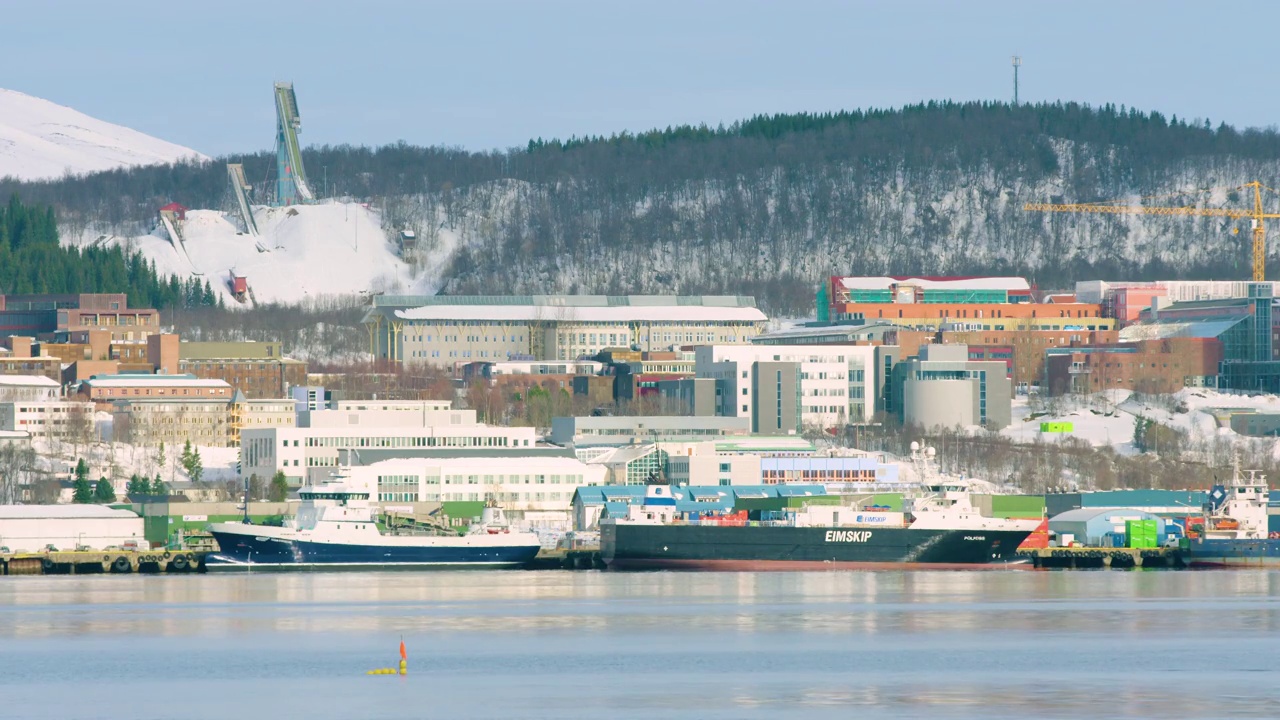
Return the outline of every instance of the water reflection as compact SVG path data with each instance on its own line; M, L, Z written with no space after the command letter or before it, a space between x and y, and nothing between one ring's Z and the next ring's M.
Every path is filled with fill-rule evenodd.
M0 579L0 717L174 717L168 697L199 697L183 716L224 720L249 702L258 717L404 718L406 708L430 707L441 716L738 718L744 715L811 717L1280 717L1280 694L1272 690L1280 616L1277 572L1027 572L878 573L612 573L582 572L322 573L183 576L16 577ZM362 671L388 663L401 634L409 640L412 674L391 683L371 684ZM98 679L102 691L67 694L62 683L69 676ZM156 668L163 668L164 692L155 692Z
M1271 602L1278 589L1276 573L1246 571L1217 573L1140 572L686 573L614 573L528 572L239 574L167 577L10 578L0 584L0 637L143 634L156 635L236 635L266 632L544 632L555 629L642 632L684 624L699 631L755 633L922 634L977 632L1113 633L1136 636L1178 632L1189 624L1211 624L1223 633L1273 632L1280 629L1280 611Z

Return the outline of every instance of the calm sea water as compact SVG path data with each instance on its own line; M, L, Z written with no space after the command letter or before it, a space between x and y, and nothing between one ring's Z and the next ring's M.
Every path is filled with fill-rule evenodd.
M314 720L380 718L778 718L947 718L1280 717L1280 572L1126 572L642 573L492 572L253 574L159 577L113 576L0 578L0 718L302 718ZM366 676L365 670L395 665L401 635L410 653L408 677Z

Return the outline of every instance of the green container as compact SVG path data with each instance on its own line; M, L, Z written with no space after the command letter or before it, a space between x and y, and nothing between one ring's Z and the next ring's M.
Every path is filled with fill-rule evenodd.
M1126 527L1127 546L1131 548L1143 549L1148 548L1154 548L1158 546L1158 530L1159 522L1155 520L1127 520Z
M1045 509L1045 501L1043 495L996 495L991 498L991 512L993 517L1000 518L1036 518L1043 517Z
M451 524L469 524L480 521L485 504L484 501L445 501L441 503L442 511L450 520Z
M780 511L786 507L785 498L775 497L768 497L760 498L737 498L734 504L734 510L757 511Z

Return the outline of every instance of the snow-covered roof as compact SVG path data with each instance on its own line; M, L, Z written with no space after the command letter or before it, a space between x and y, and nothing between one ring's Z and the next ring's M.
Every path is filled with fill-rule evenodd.
M0 375L0 386L40 387L55 388L61 387L58 382L45 376L29 375Z
M168 387L199 388L231 388L229 384L219 379L207 379L181 375L145 374L128 375L96 376L82 382L88 386L98 388L114 388L144 386L149 385Z
M901 330L901 326L884 323L861 325L830 325L810 327L799 327L765 333L754 338L753 342L760 343L773 339L804 338L841 335L853 337L873 336L880 335L886 332Z
M110 508L102 505L70 504L66 505L0 505L0 519L92 519L115 518L137 518L136 514L127 510Z
M843 277L838 280L845 289L872 290L884 290L896 285L910 284L926 289L953 290L969 289L974 290L1030 291L1030 286L1024 278L1016 277L897 277L884 276L879 277L869 276L865 277Z
M727 307L687 305L578 307L565 307L522 305L430 305L416 308L395 311L395 316L405 320L467 320L531 322L536 321L593 322L764 322L768 317L755 307Z
M501 470L516 473L538 472L559 469L583 469L584 463L575 457L545 456L528 456L524 457L443 457L395 458L372 463L365 467L385 471L397 468L418 469L424 466L445 466L448 471L463 470Z

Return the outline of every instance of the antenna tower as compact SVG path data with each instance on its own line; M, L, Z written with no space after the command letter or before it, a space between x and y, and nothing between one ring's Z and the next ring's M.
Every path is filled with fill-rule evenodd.
M1013 76L1013 103L1015 107L1019 104L1018 89L1018 71L1022 63L1021 57L1017 55L1012 56Z

